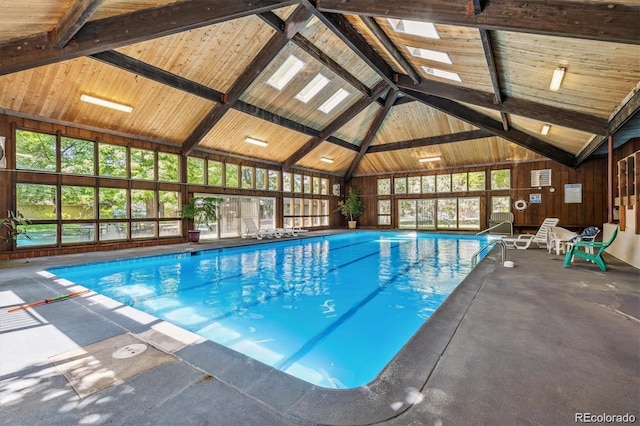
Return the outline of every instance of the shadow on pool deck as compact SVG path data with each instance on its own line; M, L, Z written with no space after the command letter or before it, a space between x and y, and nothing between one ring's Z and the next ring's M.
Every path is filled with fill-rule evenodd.
M7 308L73 291L74 287L39 274L42 269L58 265L194 250L194 246L185 245L108 252L4 262L0 267L0 407L4 424L205 424L228 425L336 424L347 425L379 423L398 425L449 424L573 424L578 413L640 416L637 404L640 393L640 271L608 255L609 271L602 273L595 265L577 260L568 268L562 268L563 257L535 249L507 251L507 258L515 263L515 268L503 268L497 248L488 255L372 383L356 389L333 390L316 387L213 343L178 330L157 319L92 293L62 302L9 313ZM176 362L162 364L81 400L48 358L125 333L172 355ZM255 242L247 240L228 240L199 248ZM101 365L95 364L96 373L109 374Z

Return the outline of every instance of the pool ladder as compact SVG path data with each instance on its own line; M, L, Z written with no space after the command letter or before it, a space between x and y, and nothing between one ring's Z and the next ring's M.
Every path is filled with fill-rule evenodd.
M478 256L486 249L496 244L500 244L501 246L502 263L504 264L506 259L506 246L505 242L500 239L497 239L490 242L475 253L472 257L472 266L475 266L477 262Z

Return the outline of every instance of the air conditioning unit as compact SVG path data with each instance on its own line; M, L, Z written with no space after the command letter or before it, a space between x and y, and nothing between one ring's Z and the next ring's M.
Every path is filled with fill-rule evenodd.
M551 169L544 169L540 170L531 170L531 187L536 187L551 186Z

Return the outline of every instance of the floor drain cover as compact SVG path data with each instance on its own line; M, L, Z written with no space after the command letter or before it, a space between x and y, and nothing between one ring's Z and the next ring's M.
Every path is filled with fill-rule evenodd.
M113 358L120 359L130 358L138 355L142 353L147 350L147 344L138 343L136 344L131 344L123 347L117 350L112 354Z

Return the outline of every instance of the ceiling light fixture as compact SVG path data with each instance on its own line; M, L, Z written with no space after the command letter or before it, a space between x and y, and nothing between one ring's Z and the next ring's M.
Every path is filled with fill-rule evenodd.
M420 163L431 162L440 161L442 157L438 156L434 156L436 157L429 157L421 158L418 160Z
M268 143L260 140L255 139L250 137L246 137L245 140L245 142L252 144L257 146L264 147L268 146Z
M558 91L561 85L566 69L562 67L559 67L554 70L552 78L550 85L550 90L553 91Z
M134 109L130 106L126 105L107 100L99 98L94 97L86 94L82 94L79 100L89 103L128 113L131 113Z
M541 133L543 135L547 135L549 133L551 126L552 125L546 124L542 126Z
M322 156L320 159L320 161L331 164L332 162L333 164L334 160L328 157Z

